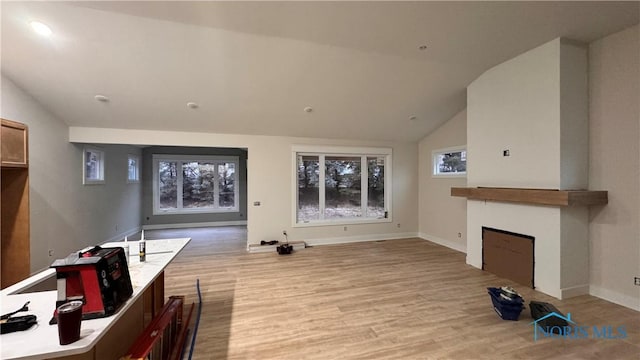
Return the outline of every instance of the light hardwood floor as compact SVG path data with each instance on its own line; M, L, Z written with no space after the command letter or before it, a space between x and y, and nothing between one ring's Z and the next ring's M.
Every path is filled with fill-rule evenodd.
M518 321L502 321L492 309L486 287L507 285L511 282L466 265L463 254L420 239L412 239L312 247L284 257L271 253L250 254L246 252L246 229L239 227L181 230L147 231L147 238L192 237L192 241L166 270L166 295L187 295L187 302L196 301L195 281L199 277L203 298L203 310L194 353L194 359L601 359L640 359L640 313L590 296L583 296L561 301L520 285L514 285L526 299L551 302L581 326L625 326L627 339L542 339L534 342L529 309L524 310Z

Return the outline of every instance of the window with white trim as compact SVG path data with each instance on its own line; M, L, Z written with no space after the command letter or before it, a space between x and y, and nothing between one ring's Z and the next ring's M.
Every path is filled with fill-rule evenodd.
M104 172L105 164L105 156L103 151L92 148L85 148L83 154L83 184L87 185L96 184L104 184L105 182Z
M443 177L466 177L466 147L462 146L452 147L432 151L432 175L436 177L442 176Z
M294 226L328 225L370 222L391 222L390 206L391 202L391 149L383 148L314 147L304 146L293 146L294 166Z
M137 183L141 180L139 175L140 171L139 157L135 155L128 155L127 166L127 183Z
M231 212L238 211L239 192L238 169L239 162L238 157L203 156L162 155L156 153L153 157L153 177L154 214L199 213Z

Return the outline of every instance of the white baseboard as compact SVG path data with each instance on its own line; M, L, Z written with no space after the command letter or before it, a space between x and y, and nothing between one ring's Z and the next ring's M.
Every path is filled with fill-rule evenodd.
M624 294L621 294L615 291L592 285L589 288L589 294L591 295L605 300L631 309L640 312L640 291L639 293L639 297L635 297Z
M391 234L378 234L362 235L346 237L327 238L311 239L305 239L304 242L309 246L324 245L341 244L372 241L387 240L391 240L411 238L417 237L417 233L393 233Z
M141 229L148 230L168 229L185 228L206 227L229 226L236 226L247 225L247 220L241 220L239 221L228 221L212 222L190 223L164 224L143 225Z
M279 243L275 245L266 245L252 244L248 246L248 252L252 253L256 253L277 252L276 250L277 246L281 245L284 243ZM305 242L298 241L296 242L289 242L290 245L293 246L293 250L296 251L302 250L306 247Z
M427 234L423 233L419 233L419 237L423 239L449 248L466 254L466 244L462 244L449 240L448 240Z
M103 243L120 241L124 239L125 236L130 236L137 233L141 231L142 228L139 226L134 228L133 228L120 233L104 241L103 242Z
M574 287L564 288L560 289L561 297L562 299L566 299L577 296L589 294L590 290L589 289L589 285L587 284L582 284L584 285L572 286Z

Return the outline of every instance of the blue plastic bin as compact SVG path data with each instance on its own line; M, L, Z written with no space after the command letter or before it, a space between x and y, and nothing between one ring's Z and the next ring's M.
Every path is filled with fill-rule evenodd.
M510 320L517 321L519 317L521 312L524 308L524 301L521 296L510 300L503 299L500 295L500 289L498 288L489 287L487 289L492 301L495 312L504 320Z

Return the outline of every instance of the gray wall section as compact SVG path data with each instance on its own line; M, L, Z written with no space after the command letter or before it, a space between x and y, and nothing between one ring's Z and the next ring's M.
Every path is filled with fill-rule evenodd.
M149 147L143 149L142 170L143 194L143 207L142 220L143 225L164 225L194 223L204 223L237 221L247 221L247 168L246 164L247 158L247 151L243 149L230 148L153 146ZM153 215L153 167L152 154L189 155L239 156L239 212L191 214L173 214Z
M1 80L1 114L3 118L24 123L29 127L30 223L31 261L31 272L34 273L48 267L57 258L61 258L78 249L123 237L138 230L141 223L141 207L142 184L126 184L127 154L142 154L138 147L118 145L98 146L105 151L106 167L105 171L106 185L82 185L83 145L68 143L68 126L31 97L3 74ZM53 250L53 255L49 257L49 250Z

